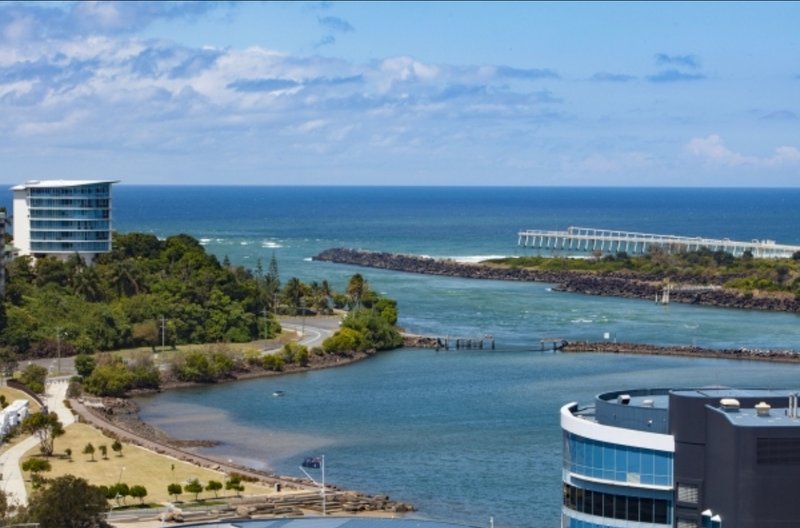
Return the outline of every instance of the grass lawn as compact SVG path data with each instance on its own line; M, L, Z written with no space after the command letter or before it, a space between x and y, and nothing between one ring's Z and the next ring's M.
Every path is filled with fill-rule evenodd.
M47 472L42 476L49 478L70 474L83 478L92 484L110 486L120 481L130 485L143 485L149 493L144 499L146 503L173 501L174 497L167 495L167 486L172 483L186 484L187 480L197 478L204 487L210 479L225 483L224 473L203 468L143 449L137 446L123 443L122 457L111 450L113 440L88 425L77 423L66 428L65 434L55 440L55 456L50 459L53 471ZM273 489L244 482L245 489L242 495L262 495L271 493ZM82 454L84 447L90 442L95 446L94 463L89 455ZM195 495L184 492L178 499L186 502L193 501ZM108 459L103 459L99 449L100 444L108 447ZM213 492L203 491L198 497L202 499L214 499ZM25 455L25 458L39 454L38 445ZM72 449L72 461L63 457L66 448ZM127 504L137 503L137 499L127 498ZM220 495L235 493L230 491L220 490ZM28 492L31 484L27 482Z

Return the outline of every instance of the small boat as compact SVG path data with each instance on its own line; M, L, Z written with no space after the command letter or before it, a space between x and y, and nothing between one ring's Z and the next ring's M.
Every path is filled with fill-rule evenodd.
M272 393L273 397L280 397L284 396L285 392L286 391L281 390L277 390Z

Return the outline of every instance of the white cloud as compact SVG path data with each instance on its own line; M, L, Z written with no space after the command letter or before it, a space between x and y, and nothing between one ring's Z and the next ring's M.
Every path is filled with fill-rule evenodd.
M733 167L751 167L774 168L800 164L800 150L792 146L782 146L775 149L774 155L767 157L761 157L745 155L734 151L727 147L720 136L715 133L704 138L692 138L685 147L688 152L710 165Z

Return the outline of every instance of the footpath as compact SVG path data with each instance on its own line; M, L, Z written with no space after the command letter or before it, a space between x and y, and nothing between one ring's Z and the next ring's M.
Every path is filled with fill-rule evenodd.
M24 506L28 504L28 498L23 474L20 467L20 460L26 452L37 446L39 441L35 435L31 435L2 453L0 457L0 471L2 471L2 488L7 494L9 503ZM46 402L49 411L55 411L65 428L74 423L76 419L64 403L68 383L67 379L58 379L48 383L46 389Z

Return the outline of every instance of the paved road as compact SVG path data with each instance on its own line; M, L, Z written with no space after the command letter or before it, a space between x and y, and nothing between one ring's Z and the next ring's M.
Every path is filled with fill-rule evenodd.
M2 470L2 488L8 495L9 502L19 505L27 505L27 493L25 488L24 477L20 467L20 460L26 452L38 445L38 438L32 435L0 454L0 466ZM66 427L75 422L73 414L64 404L68 382L62 378L48 383L46 390L47 396L46 402L49 410L56 412L62 424Z
M280 323L283 328L296 332L300 338L297 342L309 348L321 346L323 341L332 335L339 327L341 319L339 316L325 316L323 317L306 317L305 319L301 317L281 318ZM265 352L272 353L282 350L280 348L272 350L266 350Z

